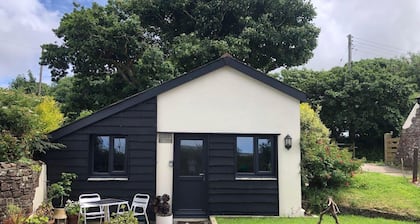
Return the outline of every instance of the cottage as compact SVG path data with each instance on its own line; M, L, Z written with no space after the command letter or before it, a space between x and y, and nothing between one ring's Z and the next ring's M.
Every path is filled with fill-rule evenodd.
M80 193L97 192L104 196L121 198L129 200L136 193L147 193L152 196L166 193L172 196L174 217L202 217L215 214L234 215L261 215L302 216L301 199L300 154L299 141L300 137L300 119L299 104L306 99L305 94L254 69L229 56L225 56L177 78L113 104L89 116L78 120L49 134L51 139L67 146L65 150L49 151L45 158L48 168L48 177L51 182L57 180L61 172L73 172L78 174L78 178L73 185L72 197L76 198Z

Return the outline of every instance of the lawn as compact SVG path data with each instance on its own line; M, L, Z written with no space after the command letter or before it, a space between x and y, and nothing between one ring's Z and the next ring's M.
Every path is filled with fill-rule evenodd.
M335 195L335 200L339 206L363 209L367 209L391 213L399 215L420 218L420 188L412 184L408 178L396 176L391 176L383 174L366 172L362 172L355 175L348 187L342 188L336 192L331 192ZM276 223L299 224L317 224L318 218L307 217L303 218L275 218L277 217L257 218L233 218L217 217L218 224L272 224ZM339 219L340 223L351 224L361 223L366 224L393 224L414 223L416 222L400 221L376 218L370 218L358 216L346 215L340 214ZM331 224L335 223L333 218L326 215L322 223L325 224Z
M216 219L218 224L283 224L281 223L288 224L316 224L320 218L309 217L299 218L278 218L274 217L274 218L270 217L264 218L252 218L246 217L236 218L238 217L233 218L217 217ZM391 220L384 219L378 218L368 218L364 217L347 215L342 215L344 216L339 216L340 223L351 224L411 224L415 222L410 222ZM325 215L323 219L322 224L335 224L334 219L330 216Z
M337 201L339 205L366 209L371 209L389 212L401 215L407 215L420 218L420 188L412 184L409 179L402 177L392 176L376 173L365 172L356 175L353 179L350 186L340 190L337 194L338 198Z

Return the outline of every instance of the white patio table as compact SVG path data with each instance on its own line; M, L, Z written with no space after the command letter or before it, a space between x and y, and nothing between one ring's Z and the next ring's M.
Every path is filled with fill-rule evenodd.
M106 198L97 201L84 203L88 206L90 205L95 206L99 206L103 207L105 215L105 221L110 221L110 216L109 207L112 206L119 206L123 205L127 206L128 211L129 209L129 202L126 200L111 198Z

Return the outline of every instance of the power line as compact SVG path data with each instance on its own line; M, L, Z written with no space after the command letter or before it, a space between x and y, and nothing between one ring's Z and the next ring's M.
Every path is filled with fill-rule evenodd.
M409 52L408 50L393 46L388 44L380 43L375 41L369 40L362 38L358 37L354 37L355 42L357 42L360 44L368 45L374 47L378 48L379 49L385 49L391 51L403 53L405 53Z
M354 43L361 48L367 48L382 52L392 54L405 54L408 52L405 52L388 48L380 47L371 44L355 41Z

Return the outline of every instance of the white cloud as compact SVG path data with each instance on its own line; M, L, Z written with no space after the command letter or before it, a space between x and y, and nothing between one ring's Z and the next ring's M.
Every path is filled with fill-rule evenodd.
M366 58L383 57L389 58L401 56L409 52L418 53L420 50L420 42L418 38L420 34L418 27L420 23L420 1L414 0L395 1L393 0L372 0L368 1L362 0L343 1L325 0L314 0L312 2L316 9L318 15L314 22L321 30L318 40L318 46L314 52L314 56L304 67L311 68L316 70L325 69L329 69L334 66L343 66L347 61L347 34L355 36L353 44L353 58L355 61Z
M50 12L40 3L36 0L20 0L18 1L0 1L0 87L7 87L11 80L19 74L26 74L27 70L32 70L33 74L39 74L39 66L38 64L41 50L40 45L47 43L53 42L57 40L51 29L58 27L60 16L58 12ZM49 79L48 75L44 74L44 80Z

